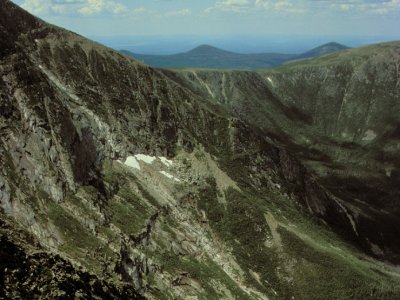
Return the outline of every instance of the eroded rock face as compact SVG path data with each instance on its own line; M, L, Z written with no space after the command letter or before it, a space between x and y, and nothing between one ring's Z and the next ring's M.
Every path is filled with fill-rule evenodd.
M14 263L10 274L3 265L1 287L9 297L23 296L27 292L24 286L13 284L16 278L33 285L39 296L46 298L73 292L75 297L130 298L139 297L137 293L152 299L222 298L259 299L308 299L329 293L331 298L373 297L390 298L400 294L395 270L364 258L363 254L352 248L331 233L330 228L310 219L312 213L348 232L361 231L346 201L337 196L303 165L301 156L275 137L280 126L273 118L269 119L270 130L260 126L262 109L254 123L246 117L246 112L255 112L254 107L239 103L242 97L266 95L275 101L265 107L279 109L289 127L293 115L299 123L309 119L299 110L287 110L258 73L223 74L213 73L211 82L221 77L223 86L234 86L235 92L217 91L203 74L191 74L191 80L180 74L154 70L116 52L71 33L51 26L29 16L8 1L2 1L0 14L7 43L0 62L1 111L0 116L0 180L1 220L14 220L1 233L2 255ZM35 278L26 273L27 269L39 272L39 265L44 270L60 275L61 279L54 281L46 272ZM235 101L230 107L211 102L204 92L222 96L226 105ZM391 257L372 237L370 241L378 256ZM18 31L8 30L12 19L18 20ZM198 80L203 88L194 89L192 80ZM11 239L24 233L18 241Z
M389 230L386 236L380 233L399 226L398 201L400 194L398 178L394 170L399 168L398 141L396 135L399 118L400 79L398 71L400 52L399 43L387 43L343 52L317 59L290 64L275 70L257 73L228 71L185 71L177 73L164 71L170 78L185 85L195 93L208 98L227 107L238 117L259 128L275 143L296 154L309 171L315 174L315 180L324 186L324 192L302 183L299 192L304 192L310 202L303 201L304 205L329 224L339 233L356 243L370 253L397 263L400 244L396 230ZM283 167L286 179L293 181L304 176L284 162ZM381 250L375 251L379 243Z

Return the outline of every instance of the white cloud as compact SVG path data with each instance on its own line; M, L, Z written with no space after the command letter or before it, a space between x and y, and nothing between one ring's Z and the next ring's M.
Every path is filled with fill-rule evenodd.
M93 15L103 13L109 13L117 15L122 14L128 12L128 9L123 5L119 3L113 1L101 0L87 0L85 4L80 8L78 9L78 13L82 14L83 15Z
M267 11L290 13L303 13L308 12L313 13L335 11L339 11L356 13L358 12L376 14L381 14L381 15L400 10L400 0L379 0L375 1L357 0L338 0L334 1L326 0L305 0L301 1L297 0L255 0L255 7L264 9Z
M400 0L383 0L377 1L371 2L373 1L353 0L341 0L331 4L330 7L335 10L348 11L354 13L358 12L384 15L396 11L400 11Z
M191 14L193 12L190 9L186 8L183 9L174 11L170 11L164 14L169 17L178 16L186 16Z
M400 0L390 0L388 1L383 1L380 3L365 3L367 4L361 6L362 10L370 13L383 15L397 10L398 12L400 9Z
M139 7L134 9L131 12L132 15L140 15L145 13L149 11L144 7Z
M128 13L127 7L115 1L107 0L25 0L21 6L25 9L34 14L42 15L51 14L77 14L89 16L89 15L104 14L119 15Z
M49 12L51 5L51 1L35 0L26 0L21 6L21 7L30 12L34 14L45 14Z
M282 12L287 13L303 13L307 11L307 8L305 4L308 1L302 1L282 0L256 0L254 5L258 8L262 8L268 11Z
M208 7L205 11L206 13L210 13L214 11L230 12L239 13L245 12L249 11L250 7L249 4L249 0L220 0L222 1L217 1L214 6Z

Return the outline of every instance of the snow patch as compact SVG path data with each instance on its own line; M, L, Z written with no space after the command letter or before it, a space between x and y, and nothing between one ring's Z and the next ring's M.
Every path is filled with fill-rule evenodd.
M273 87L274 85L274 84L273 80L269 77L267 77L267 79L270 83Z
M38 65L39 67L44 73L58 88L67 93L70 98L79 103L80 103L80 101L79 97L72 92L69 87L65 85L61 82L56 77L54 74L47 70L41 65Z
M141 161L147 164L152 164L158 159L168 168L173 166L173 161L168 159L164 157L160 157L152 156L144 154L135 154L137 155L127 157L127 158L124 164L140 170L140 161ZM165 175L168 177L170 176Z
M136 156L128 156L124 164L128 166L136 169L139 170L141 169L138 161L135 157Z
M362 141L370 141L374 140L377 136L377 135L374 131L369 129L369 130L366 131L364 137L363 136Z
M337 199L334 196L334 200L340 207L344 212L348 218L350 223L352 226L353 230L357 236L359 235L356 227L356 223L353 217L348 211L346 207Z
M135 155L135 157L136 159L144 162L148 164L152 164L156 158L156 157L146 155L142 154L139 154Z
M388 166L386 167L385 168L385 172L387 177L391 177L392 171L396 169L395 168L394 166Z
M172 167L173 163L173 161L171 160L166 159L168 158L163 157L159 157L159 158L164 165L168 167Z
M158 172L170 179L172 179L178 182L182 181L181 180L168 173L164 171L160 171Z

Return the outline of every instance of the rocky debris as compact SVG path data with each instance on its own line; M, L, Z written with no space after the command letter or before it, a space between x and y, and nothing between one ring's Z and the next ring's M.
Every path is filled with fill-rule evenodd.
M1 220L0 229L0 294L7 299L86 299L144 299L144 297L137 293L133 287L127 284L123 285L105 281L100 279L93 275L84 271L75 269L69 262L57 255L54 255L44 251L37 245L31 244L28 248L15 241L14 237L21 234L11 228ZM23 233L25 239L29 236Z

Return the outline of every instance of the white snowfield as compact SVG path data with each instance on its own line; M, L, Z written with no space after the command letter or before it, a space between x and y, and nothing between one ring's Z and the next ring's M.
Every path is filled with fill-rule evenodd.
M152 164L157 158L157 157L150 156L142 154L139 154L135 155L135 157L137 160L140 160L148 164Z
M167 166L168 167L172 167L173 163L173 161L171 160L166 159L168 158L163 157L159 157L159 158L163 164Z
M141 170L140 161L150 165L152 164L157 160L158 160L168 168L171 168L173 165L173 161L168 159L164 157L148 156L150 155L141 154L137 154L133 156L128 156L125 161L125 162L118 160L118 162L134 169ZM172 180L177 181L175 182L180 182L182 181L171 174L165 171L157 171L161 174Z
M159 171L159 173L160 173L167 177L167 178L175 180L175 181L180 182L181 180L175 177L167 172L163 171Z
M139 170L141 169L138 161L135 156L128 156L124 164L128 166Z

